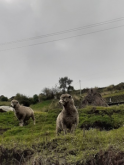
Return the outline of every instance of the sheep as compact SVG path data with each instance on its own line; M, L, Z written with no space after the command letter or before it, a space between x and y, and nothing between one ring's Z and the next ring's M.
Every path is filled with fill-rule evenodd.
M0 112L7 112L14 111L14 108L13 108L9 106L0 106Z
M15 115L19 121L19 126L23 126L28 119L29 121L30 116L34 122L34 126L35 125L35 121L34 112L30 107L28 107L20 105L18 101L16 100L12 100L11 102L11 106L15 109L14 110Z
M63 131L65 135L67 132L67 128L71 134L72 133L73 133L77 126L79 122L79 115L77 110L74 104L74 101L71 95L69 94L62 94L60 98L60 101L59 102L63 107L62 111L60 112L57 118L56 123L56 133L58 136L60 132L61 134L61 131Z

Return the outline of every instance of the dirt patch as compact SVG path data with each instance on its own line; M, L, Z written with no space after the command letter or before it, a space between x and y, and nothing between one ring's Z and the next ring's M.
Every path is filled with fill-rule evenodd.
M107 151L103 151L101 150L98 154L93 157L95 158L93 158L86 163L86 165L124 165L124 152L116 150L112 147L110 147Z
M53 157L51 157L47 158L49 157L43 158L42 156L38 157L36 157L29 163L32 165L124 165L124 152L116 150L112 147L111 147L106 151L102 151L102 150L97 154L85 163L79 162L72 163L68 163L64 157L63 157L61 161L61 158Z
M91 123L83 124L79 127L82 129L88 130L92 128L95 128L100 130L100 131L104 130L108 131L114 128L112 127L111 123L108 123L100 121L95 121L94 123L90 124ZM114 129L116 129L115 127Z
M83 158L82 160L69 163L68 161L67 154L65 151L60 150L55 152L56 147L58 146L54 145L56 146L52 145L51 147L49 143L47 146L48 147L47 150L42 146L43 148L36 150L26 149L22 151L22 150L14 148L12 149L2 148L4 147L0 146L0 165L124 165L124 152L118 150L113 147L110 147L107 151L101 150L95 155L93 155L88 158L87 159L86 163L85 164ZM68 153L68 155L75 155L76 157L76 152L73 151L75 150L70 150ZM52 141L55 142L56 145L56 141ZM59 153L61 153L61 157L60 155ZM54 152L51 151L53 151L54 149Z
M0 147L0 165L9 165L7 164L12 165L24 165L25 162L30 159L34 152L30 149L26 149L23 151L20 150L15 148L12 149L4 148L1 146Z

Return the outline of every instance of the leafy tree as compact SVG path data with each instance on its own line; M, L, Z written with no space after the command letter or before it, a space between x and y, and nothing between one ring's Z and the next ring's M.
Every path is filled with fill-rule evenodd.
M114 84L110 85L106 87L105 86L105 91L110 91L114 90L115 86L113 85Z
M69 87L68 85L67 91L70 92L70 91L74 91L74 87L70 85Z
M46 88L46 86L42 91L43 93L46 97L46 99L50 99L54 98L54 96L53 92L50 88Z
M39 102L43 102L41 101L46 99L46 97L44 93L40 93L38 97Z
M33 104L35 104L39 102L39 98L37 94L36 93L33 97Z
M18 92L14 98L15 99L19 101L19 103L25 106L30 106L31 102L32 104L31 99L24 95L19 93Z
M0 96L0 101L8 101L8 98L3 95Z
M120 83L114 87L116 88L114 89L120 90L124 89L124 83L122 82Z
M56 85L54 85L56 86L51 89L53 93L54 97L55 98L59 98L59 97L61 93L61 89Z
M64 94L67 90L68 92L68 88L70 87L70 84L74 81L72 80L67 77L63 77L59 79L60 88L61 88ZM71 85L71 87L72 87L72 86Z
M38 98L40 102L43 100L57 98L59 98L59 96L61 92L60 88L56 85L54 86L56 87L49 88L45 87L42 91L43 92L39 94Z

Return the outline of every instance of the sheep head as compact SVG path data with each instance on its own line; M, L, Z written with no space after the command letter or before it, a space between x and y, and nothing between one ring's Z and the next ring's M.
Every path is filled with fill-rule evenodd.
M60 99L59 103L63 105L64 106L68 105L69 102L69 104L74 102L73 101L73 100L71 95L69 94L62 94L60 98Z
M20 103L16 100L12 100L11 102L11 106L14 108L16 108L19 104Z

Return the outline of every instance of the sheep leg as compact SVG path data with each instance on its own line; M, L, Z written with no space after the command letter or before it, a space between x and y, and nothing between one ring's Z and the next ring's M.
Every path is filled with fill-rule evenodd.
M71 128L71 131L69 132L74 133L75 129L76 129L76 125L74 123Z
M21 128L24 124L24 122L22 118L19 122L19 126L21 126Z
M34 123L35 126L35 119L34 115L32 115L32 119Z
M25 122L25 114L19 121L19 126L22 126L20 127L24 126Z
M59 135L61 133L61 129L57 127L56 130L56 135Z
M64 131L64 135L67 134L67 129L62 130Z
M63 125L63 129L64 135L67 133L67 129L66 125Z

